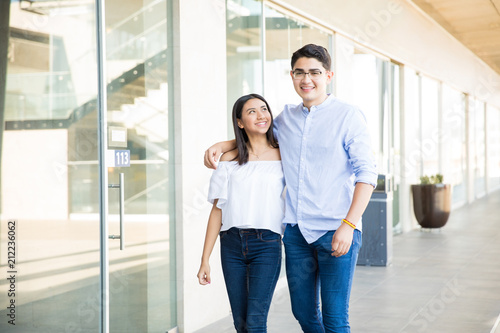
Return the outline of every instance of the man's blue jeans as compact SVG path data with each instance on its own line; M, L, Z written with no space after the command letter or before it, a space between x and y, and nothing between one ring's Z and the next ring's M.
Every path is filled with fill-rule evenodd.
M220 233L222 268L229 298L235 327L238 333L247 332L267 332L267 318L272 298L280 272L282 258L281 241L281 235L265 229L244 229L232 228Z
M283 240L285 246L286 264L286 271L292 306L292 311L305 333L343 332L342 333L350 332L348 313L349 301L353 275L359 251L362 242L361 231L355 230L353 236L353 242L348 253L338 258L332 256L331 245L332 238L335 231L331 231L324 235L315 242L308 244L302 235L298 226L287 225ZM321 296L321 311L320 308L320 294Z

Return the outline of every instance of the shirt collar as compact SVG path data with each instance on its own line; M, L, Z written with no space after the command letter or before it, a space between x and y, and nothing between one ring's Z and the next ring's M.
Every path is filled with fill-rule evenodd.
M314 106L311 107L311 112L315 112L327 108L334 102L335 98L332 94L328 94L327 100L326 98L325 101L318 105ZM310 113L309 112L308 108L303 105L305 104L301 103L300 106L302 107L302 111L306 114Z

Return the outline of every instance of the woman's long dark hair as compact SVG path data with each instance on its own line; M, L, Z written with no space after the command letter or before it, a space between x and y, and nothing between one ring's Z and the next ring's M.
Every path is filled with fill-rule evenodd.
M249 152L247 146L249 140L247 135L245 129L238 127L238 119L242 120L241 119L243 108L246 102L252 99L258 99L264 102L270 114L271 118L271 123L269 128L266 133L267 141L271 147L278 148L278 143L274 136L273 131L273 125L274 121L272 113L270 108L266 100L261 96L257 94L249 94L241 97L236 101L233 107L232 116L233 125L238 152L238 156L237 157L239 165L245 164L249 158Z

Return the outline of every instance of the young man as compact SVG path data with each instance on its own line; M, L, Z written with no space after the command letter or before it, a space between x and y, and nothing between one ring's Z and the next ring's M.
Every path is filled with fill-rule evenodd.
M276 117L274 131L279 143L287 190L285 218L283 222L286 226L283 240L285 247L287 277L293 312L304 332L350 332L348 313L349 300L353 276L361 241L361 217L368 203L377 180L377 173L365 118L360 110L327 94L327 87L333 76L330 57L326 49L317 45L309 44L296 51L291 58L291 76L295 90L304 101L299 105L286 105L282 113ZM234 148L234 141L227 141L213 146L206 151L205 162L206 167L216 168L216 159L221 153Z

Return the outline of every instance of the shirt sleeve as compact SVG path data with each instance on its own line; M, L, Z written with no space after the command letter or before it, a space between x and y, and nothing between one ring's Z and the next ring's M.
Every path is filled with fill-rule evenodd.
M282 113L279 114L279 115L274 118L273 123L273 132L274 136L278 141L278 134L279 124L281 120L282 116L281 118Z
M352 112L348 126L345 127L348 128L345 139L345 149L348 154L350 163L353 169L355 177L355 183L359 182L369 184L376 187L377 179L378 175L375 161L375 157L370 143L371 141L370 136L364 115L358 108Z
M224 205L225 205L227 201L228 185L228 171L225 163L219 163L218 167L213 173L211 177L208 195L208 200L212 205L216 199L218 199L217 206L218 208L222 209Z

